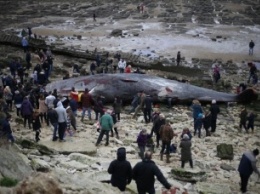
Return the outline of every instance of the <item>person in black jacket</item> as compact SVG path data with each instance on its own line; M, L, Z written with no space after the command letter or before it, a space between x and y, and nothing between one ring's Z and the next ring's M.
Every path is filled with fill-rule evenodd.
M212 102L210 109L211 115L211 132L214 133L216 129L217 116L220 112L219 106L216 104L216 100L213 99Z
M151 116L153 101L150 95L146 95L146 97L144 99L144 108L143 110L145 122L148 123L151 121Z
M156 136L156 145L157 149L159 147L160 135L159 131L161 127L161 126L165 124L165 118L164 114L160 113L158 117L155 119L152 130L155 134ZM152 133L151 134L152 136Z
M117 159L111 162L108 169L108 173L112 175L111 178L111 183L114 187L118 187L120 190L121 191L125 191L126 185L131 183L132 177L132 168L130 162L129 163L126 159L126 149L123 147L122 147L117 150Z
M13 143L15 140L13 136L10 124L11 116L12 115L8 114L2 124L1 135L6 136L9 141Z
M154 176L158 177L157 178L166 189L175 189L177 188L173 188L168 182L154 161L150 160L152 159L152 153L149 151L145 153L145 156L143 160L135 165L133 169L133 178L136 182L137 186L138 194L143 194L147 193L151 194L155 194L155 190L154 185L155 180Z
M55 105L51 104L50 103L49 108L47 112L47 116L48 122L49 124L49 121L54 128L53 132L53 136L52 141L57 141L58 137L57 135L58 127L58 115L55 109L54 110L54 106Z
M112 127L111 132L111 137L114 137L114 133L115 132L117 140L118 138L119 140L119 136L117 128L115 125L117 122L117 117L114 111L113 110L111 114L113 121L114 125L114 129ZM114 131L113 133L113 129Z
M41 130L39 129L41 129L40 116L38 110L36 111L34 111L32 117L33 132L34 130L35 132L35 140L37 143L40 139L39 137L40 135Z

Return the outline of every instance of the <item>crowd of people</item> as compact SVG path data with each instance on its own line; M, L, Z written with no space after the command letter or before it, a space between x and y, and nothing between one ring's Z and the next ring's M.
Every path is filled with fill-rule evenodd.
M13 143L15 139L10 125L10 121L12 117L12 111L16 109L16 116L23 119L23 124L24 128L32 128L35 133L35 142L40 141L40 134L43 126L53 127L52 141L65 142L66 131L71 136L77 129L77 118L79 108L82 109L80 122L84 122L86 113L88 120L92 120L92 109L95 114L95 119L98 123L98 129L99 135L96 142L96 146L100 145L104 135L106 136L105 145L109 146L109 135L119 138L119 134L115 124L121 120L121 114L123 102L117 95L114 101L112 110L105 109L102 96L92 97L87 87L83 93L77 92L73 86L67 99L58 94L57 90L50 92L46 92L44 87L49 81L53 68L53 56L50 48L43 50L37 50L38 62L33 69L31 61L32 57L27 38L23 36L22 41L22 45L25 55L26 67L22 66L20 60L12 60L9 64L10 74L1 75L0 84L0 108L2 116L1 119L1 135ZM148 134L146 129L142 129L139 134L136 141L140 150L139 155L142 160L132 169L131 165L126 159L126 153L125 148L119 148L117 152L118 158L110 164L108 171L112 176L111 181L112 185L118 187L121 191L125 190L126 185L130 183L133 178L136 182L139 194L146 193L155 193L154 186L154 175L167 189L176 190L166 180L160 170L152 160L152 153L155 147L161 146L160 155L161 161L166 154L166 163L170 163L170 153L176 151L177 146L171 143L174 137L179 135L173 131L170 121L166 119L159 109L154 107L154 103L151 96L141 91L134 96L129 114L133 114L133 119L137 118L138 113L142 110L145 123L153 122L152 128L150 133ZM208 110L204 111L199 101L194 99L191 106L194 121L193 130L193 134L188 128L184 128L180 136L181 140L179 147L181 150L181 167L184 168L186 162L189 162L191 168L193 168L193 163L191 149L193 136L198 135L198 138L202 138L202 129L204 128L207 136L211 136L211 134L216 132L218 115L221 112L216 100L212 100L211 104ZM127 65L125 61L118 52L114 57L115 62L107 56L105 60L97 53L95 62L91 63L90 68L91 74L99 73L96 68L105 62L107 68L112 66L113 72L126 73L132 73L131 65ZM241 191L245 192L251 170L245 172L244 168L250 168L250 166L246 161L248 160L252 162L252 169L259 174L253 163L259 152L255 150L251 153L245 153L242 158L239 168L241 179ZM245 107L240 114L240 131L243 127L248 133L250 128L254 132L254 120L257 115L253 112L248 112ZM253 78L253 83L257 82L257 69L253 63L249 63L250 71L249 82ZM214 70L214 74L219 74L219 67L215 65ZM79 72L80 71L78 66L74 66L73 72ZM180 62L180 52L178 52L177 60L178 66ZM220 78L220 74L215 79L216 84ZM155 134L156 146L153 141L153 134ZM107 73L108 69L102 69L103 73ZM141 73L139 68L135 73ZM145 151L149 148L148 152Z

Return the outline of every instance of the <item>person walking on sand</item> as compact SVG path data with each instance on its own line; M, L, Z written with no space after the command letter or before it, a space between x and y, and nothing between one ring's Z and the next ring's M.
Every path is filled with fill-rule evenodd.
M249 55L253 55L253 49L255 45L252 39L249 43Z
M238 169L239 175L240 173L241 185L240 183L241 188L240 189L242 193L246 193L247 191L247 186L249 178L253 172L257 173L259 178L260 176L260 172L257 168L256 164L257 160L256 158L259 154L259 150L257 149L252 150L254 151L248 151L244 153L243 154L241 159L240 162Z

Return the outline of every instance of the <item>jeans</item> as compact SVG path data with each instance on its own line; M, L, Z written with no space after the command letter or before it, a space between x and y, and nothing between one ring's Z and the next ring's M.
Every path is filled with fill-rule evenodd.
M119 68L119 73L124 73L124 68Z
M170 152L170 142L164 142L163 140L162 144L162 148L160 153L163 154L165 149L166 149L166 154L168 154L169 156Z
M53 136L53 140L56 140L57 138L58 124L59 123L52 123L53 128L54 126Z
M109 130L101 130L101 131L99 135L98 139L96 143L96 145L100 144L100 142L101 142L104 135L105 133L106 137L106 144L109 144Z
M67 123L65 122L61 122L63 123L58 123L58 131L59 139L62 140L63 140L66 127L67 127Z
M83 107L82 114L82 118L84 118L86 110L88 113L88 117L90 121L91 119L91 108L89 107Z

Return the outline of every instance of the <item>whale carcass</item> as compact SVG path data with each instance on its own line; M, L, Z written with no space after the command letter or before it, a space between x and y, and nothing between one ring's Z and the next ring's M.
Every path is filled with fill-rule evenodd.
M185 83L180 82L159 77L145 74L125 73L119 74L99 74L87 76L78 77L65 80L56 81L51 83L46 86L46 91L53 91L55 88L61 95L67 96L73 87L78 91L84 91L87 87L93 96L103 96L107 102L112 102L116 96L118 96L125 101L129 101L133 99L134 95L138 92L143 91L147 94L151 96L156 100L162 100L169 97L176 100L184 101L188 100L197 99L201 101L210 101L214 99L220 102L249 102L257 99L258 95L253 89L248 89L238 95L215 91L210 89L203 88Z

